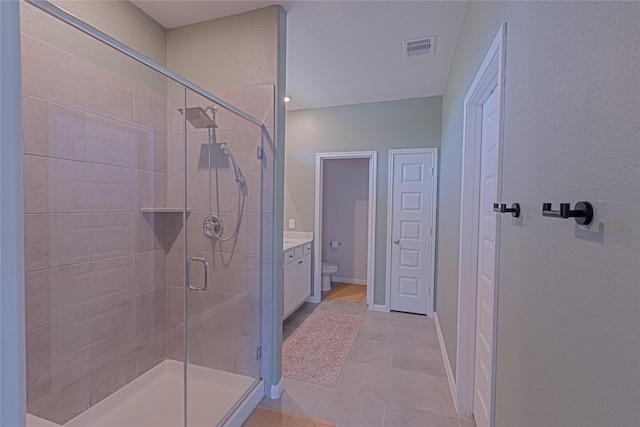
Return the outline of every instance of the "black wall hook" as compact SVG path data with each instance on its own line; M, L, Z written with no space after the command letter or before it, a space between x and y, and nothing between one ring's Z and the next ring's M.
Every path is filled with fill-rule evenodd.
M567 218L575 218L576 223L582 225L589 225L593 219L593 206L588 202L582 201L576 203L574 211L570 209L570 203L560 203L560 209L556 211L552 209L552 203L543 203L542 214L547 217L560 218L566 219Z
M507 204L503 204L499 205L498 203L494 203L493 206L493 210L494 212L505 213L511 213L513 217L517 218L518 217L520 216L520 207L519 203L512 203L511 208L507 208Z

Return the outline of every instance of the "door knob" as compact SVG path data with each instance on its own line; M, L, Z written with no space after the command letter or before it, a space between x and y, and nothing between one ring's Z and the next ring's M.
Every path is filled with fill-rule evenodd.
M400 241L399 239L395 239L394 238L393 243L397 245L398 243L399 245Z

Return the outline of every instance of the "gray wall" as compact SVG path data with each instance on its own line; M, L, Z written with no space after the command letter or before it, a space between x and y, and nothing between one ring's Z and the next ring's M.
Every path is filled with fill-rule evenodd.
M524 210L521 225L508 220L502 221L498 304L496 426L627 426L640 424L640 283L640 229L636 225L640 219L640 3L572 3L470 2L443 99L437 284L438 315L451 363L455 368L461 156L463 99L501 23L507 22L507 58L503 169L503 202L520 202ZM540 212L542 202L576 202L582 199L593 202L596 213L594 224L587 230L577 227L574 221L543 218Z
M319 152L332 152L378 150L377 204L376 212L375 285L374 304L385 304L387 196L388 149L440 147L441 111L442 97L429 97L376 103L287 112L286 135L287 147L285 155L285 202L284 219L287 224L289 218L295 219L295 231L314 231L315 193L315 155Z
M279 7L273 6L240 14L168 30L168 68L213 93L241 87L275 84L277 73L277 44Z

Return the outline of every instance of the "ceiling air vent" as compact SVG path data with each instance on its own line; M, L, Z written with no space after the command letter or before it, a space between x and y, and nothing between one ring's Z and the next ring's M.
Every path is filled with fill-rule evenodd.
M436 36L430 36L417 39L409 40L404 40L404 58L410 57L428 55L434 53Z

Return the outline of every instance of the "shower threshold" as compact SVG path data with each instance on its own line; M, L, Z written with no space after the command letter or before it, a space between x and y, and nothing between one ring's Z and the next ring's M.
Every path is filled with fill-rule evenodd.
M63 427L110 427L117 426L140 427L183 427L183 363L172 360L166 360L160 364L63 425ZM258 404L263 396L263 381L241 375L188 364L188 426L215 426L222 425L226 427L240 426ZM27 413L27 427L62 427L59 425ZM235 408L234 412L225 420L230 411Z

